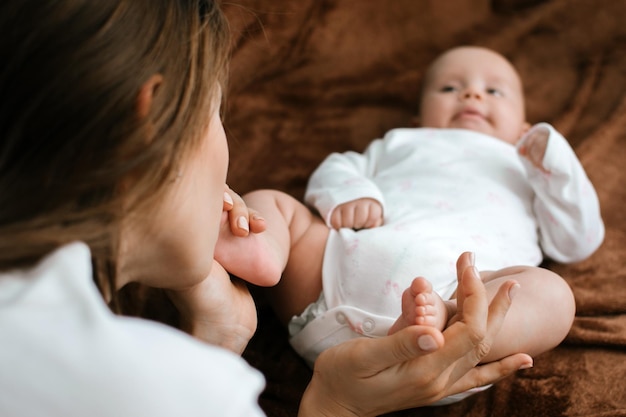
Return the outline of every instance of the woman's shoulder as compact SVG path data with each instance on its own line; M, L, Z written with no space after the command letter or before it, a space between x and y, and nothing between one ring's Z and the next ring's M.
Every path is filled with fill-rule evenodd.
M141 319L117 316L110 312L92 281L89 249L84 244L77 243L63 247L41 261L35 268L0 275L0 331L11 343L0 343L0 391L13 394L0 403L0 415L50 415L49 410L59 409L61 415L116 415L200 415L208 410L220 410L221 415L238 415L238 408L244 416L258 413L257 397L263 387L263 377L236 355L219 348L206 345L171 327Z

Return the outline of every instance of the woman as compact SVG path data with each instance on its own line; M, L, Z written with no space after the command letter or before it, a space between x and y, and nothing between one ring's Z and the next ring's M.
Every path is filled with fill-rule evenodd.
M220 96L227 69L227 34L225 21L215 1L184 0L156 2L146 0L76 1L6 0L0 7L0 54L6 59L0 73L0 276L0 368L0 414L16 416L49 415L188 415L263 415L255 400L263 386L261 376L236 355L157 323L113 315L103 300L114 310L118 309L117 291L131 282L168 290L193 334L240 352L256 325L252 300L244 286L233 284L212 257L224 208L232 224L249 213L234 193L226 191L233 204L224 198L228 153L219 115ZM442 334L434 329L413 326L384 339L355 341L330 350L319 358L314 375L301 403L300 415L371 415L419 405L496 380L532 363L530 356L519 354L480 368L473 367L485 355L511 302L506 284L488 309L484 289L466 258L459 260L463 320ZM257 232L263 227L251 217L250 228ZM237 314L225 313L221 306L237 307ZM220 337L223 333L236 335L231 341Z

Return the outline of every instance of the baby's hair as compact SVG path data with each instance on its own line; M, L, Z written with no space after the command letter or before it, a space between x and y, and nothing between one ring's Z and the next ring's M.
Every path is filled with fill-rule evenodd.
M0 71L0 246L0 271L32 265L54 249L73 241L83 241L90 246L98 284L109 295L114 288L119 235L122 220L138 213L156 201L171 182L186 154L194 150L206 131L219 86L225 82L228 56L228 33L226 21L214 0L105 0L3 0L0 4L0 56L4 57ZM138 111L138 94L144 84L157 73L161 78L147 115L140 118Z

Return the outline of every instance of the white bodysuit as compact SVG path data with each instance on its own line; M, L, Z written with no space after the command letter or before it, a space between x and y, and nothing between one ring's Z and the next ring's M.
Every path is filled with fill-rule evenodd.
M75 243L61 248L47 257L32 269L0 274L0 416L23 417L43 416L52 417L109 417L234 416L247 417L264 415L256 402L264 384L262 376L241 358L231 352L202 343L175 329L151 321L114 315L105 304L92 279L90 254L87 245Z
M475 252L476 265L479 270L495 270L514 265L539 265L544 256L564 263L582 260L594 252L602 242L604 234L597 195L568 142L548 124L535 125L520 143L539 128L550 134L543 163L547 173L536 168L518 153L516 147L496 138L468 130L456 129L405 128L390 130L384 138L373 141L363 154L352 152L330 155L312 175L305 197L306 203L316 208L328 225L333 208L343 203L366 197L379 201L383 205L384 221L383 226L356 231L346 228L330 231L323 261L323 293L319 301L290 323L292 347L311 364L320 352L347 339L362 335L374 337L384 336L401 312L401 294L416 276L426 277L443 299L449 299L457 287L455 263L462 251Z

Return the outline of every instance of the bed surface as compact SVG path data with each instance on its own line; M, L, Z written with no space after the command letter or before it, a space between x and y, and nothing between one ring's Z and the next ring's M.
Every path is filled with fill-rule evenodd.
M355 0L232 0L224 5L235 40L225 112L225 125L230 144L229 185L241 193L260 188L281 189L301 200L309 173L332 151L363 150L369 142L395 127L410 126L424 69L437 54L454 45L472 44L490 47L509 57L524 78L529 122L549 121L570 141L598 192L606 228L605 242L591 258L571 266L547 262L546 266L562 275L572 286L577 302L577 316L568 338L554 350L536 358L534 368L518 372L487 391L450 406L409 410L392 414L400 416L626 416L626 160L626 0L393 0L388 2ZM260 328L243 356L266 375L268 385L259 402L269 416L296 416L299 399L311 373L290 348L285 333L261 298L259 302Z

